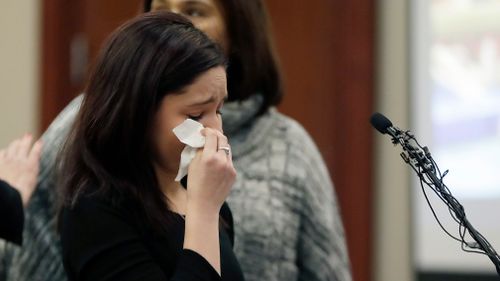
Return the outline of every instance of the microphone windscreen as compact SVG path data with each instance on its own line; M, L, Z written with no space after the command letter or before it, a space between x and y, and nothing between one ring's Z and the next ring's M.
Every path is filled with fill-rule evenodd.
M377 129L380 133L385 134L388 132L387 129L388 128L392 126L392 122L382 114L377 112L373 114L370 119L370 122L375 129Z

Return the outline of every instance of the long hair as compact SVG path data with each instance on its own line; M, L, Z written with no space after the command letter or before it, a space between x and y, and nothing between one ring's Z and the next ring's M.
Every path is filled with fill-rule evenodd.
M282 79L278 61L271 33L270 23L264 3L260 0L215 0L220 3L224 11L225 21L230 43L229 66L227 70L228 80L228 88L229 100L240 101L245 99L256 93L262 94L264 101L258 113L264 113L269 107L280 103L283 95L282 83ZM144 0L144 11L147 12L151 10L152 0Z
M100 194L114 204L125 198L133 198L151 224L161 230L166 230L168 201L159 188L153 166L152 128L154 118L163 97L190 84L201 74L211 68L225 65L225 58L220 48L182 16L165 12L144 14L124 24L111 35L98 57L86 87L84 99L72 131L62 154L61 185L63 193L63 206L72 207L84 193Z

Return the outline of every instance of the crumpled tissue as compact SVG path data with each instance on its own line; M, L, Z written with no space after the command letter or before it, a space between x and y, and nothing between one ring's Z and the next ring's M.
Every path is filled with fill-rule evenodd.
M174 128L173 132L176 136L182 143L186 144L186 146L181 153L181 157L180 162L178 173L174 181L180 181L183 177L187 175L189 165L192 160L195 156L197 150L205 146L205 137L201 134L201 130L204 128L202 124L191 119L186 119L184 122Z

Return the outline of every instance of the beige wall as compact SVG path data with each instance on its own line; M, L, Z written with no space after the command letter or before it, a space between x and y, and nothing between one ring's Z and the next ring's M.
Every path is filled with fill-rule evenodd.
M1 0L0 5L0 147L6 146L10 140L27 132L37 133L38 102L39 84L38 74L40 26L40 1L34 0Z
M401 149L392 145L389 138L380 134L374 130L376 144L375 151L376 199L375 222L376 228L375 232L374 267L375 281L408 281L413 280L412 255L410 239L411 235L410 169L402 161L399 155ZM376 110L384 114L396 125L401 128L409 128L409 80L408 11L408 1L394 0L379 0L378 5L378 38L377 93Z

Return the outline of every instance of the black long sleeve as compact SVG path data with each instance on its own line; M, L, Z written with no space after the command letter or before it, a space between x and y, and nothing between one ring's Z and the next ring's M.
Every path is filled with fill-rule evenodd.
M11 187L7 182L0 180L0 217L2 218L0 224L0 238L2 238L20 245L22 244L22 236L24 220L24 213L21 196L18 191Z
M221 251L222 279L208 262L196 252L182 249L184 230L184 221L180 216L172 225L172 231L166 236L155 234L144 226L144 221L139 221L125 208L115 208L98 200L83 198L73 209L63 209L61 216L60 227L64 265L70 280L90 280L94 281L105 280L135 281L142 280L200 281L223 280L242 280L241 271L232 251L230 237L226 234L221 234ZM234 279L239 274L241 279Z

